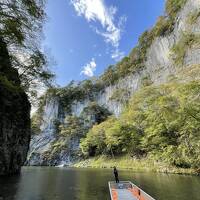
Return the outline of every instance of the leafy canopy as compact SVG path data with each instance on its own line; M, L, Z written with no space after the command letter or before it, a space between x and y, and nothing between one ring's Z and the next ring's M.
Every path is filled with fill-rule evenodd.
M0 37L6 44L9 51L10 57L13 67L17 68L19 73L22 84L27 92L33 91L33 88L41 81L44 83L49 84L53 76L49 71L47 67L48 63L47 58L42 52L40 47L42 28L42 26L45 20L45 15L44 10L45 0L2 0L0 3Z
M200 150L199 152L200 143L200 85L199 81L192 81L188 83L178 83L174 82L158 86L148 86L135 93L122 114L119 119L111 118L93 127L88 133L85 139L81 141L82 152L86 155L92 156L101 154L116 155L127 153L138 157L145 156L151 157L156 160L180 167L190 167L197 168L200 163Z

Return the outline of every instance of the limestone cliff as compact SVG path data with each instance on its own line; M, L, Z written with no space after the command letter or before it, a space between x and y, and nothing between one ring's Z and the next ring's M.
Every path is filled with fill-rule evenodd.
M11 65L6 45L1 39L0 41L0 175L8 175L12 174L19 173L21 167L24 163L26 159L27 154L30 140L30 105L27 96L20 87L20 83L19 76L16 70L11 67Z
M199 42L194 41L194 44L184 46L184 37L195 36L199 37L200 31L200 18L197 16L195 22L190 22L189 17L200 10L200 0L188 0L184 5L184 6L176 16L173 31L167 34L155 38L146 53L146 59L144 63L144 67L137 70L118 80L114 83L100 89L81 98L73 99L66 102L68 108L67 112L61 102L62 97L58 95L50 95L45 101L42 112L40 114L42 121L41 121L39 134L33 137L31 143L31 147L28 158L27 164L32 165L54 165L71 164L78 156L80 138L66 137L58 137L56 134L56 126L55 121L59 122L59 124L63 124L66 116L71 115L79 117L83 114L85 108L89 106L91 102L95 102L100 106L106 109L117 117L120 115L125 104L133 93L138 90L146 84L153 84L158 85L169 81L173 78L177 78L183 70L193 68L195 65L198 69L200 65L200 51ZM180 51L175 51L177 50L181 42L183 52L180 57ZM59 142L61 148L59 150L53 147ZM95 119L90 125L95 124ZM181 66L177 63L181 61ZM56 155L56 158L51 156L53 155Z

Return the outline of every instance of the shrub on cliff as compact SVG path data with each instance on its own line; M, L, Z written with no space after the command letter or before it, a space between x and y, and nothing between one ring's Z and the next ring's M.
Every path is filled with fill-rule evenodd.
M84 135L87 130L86 131L82 120L82 119L78 118L80 117L72 116L68 116L65 118L65 122L59 126L59 135L64 136L80 137Z
M173 46L171 52L172 50L172 57L175 64L175 65L180 66L184 65L184 61L185 55L189 49L191 49L193 47L199 48L200 44L200 35L198 34L189 33L185 32L187 33L182 33L182 35L179 41Z
M99 103L96 102L92 102L86 107L85 107L81 113L80 117L83 119L85 125L90 127L91 126L94 124L98 124L106 120L111 114L107 109L97 104Z
M200 9L196 9L195 11L191 12L188 16L187 23L190 24L195 24L200 16Z

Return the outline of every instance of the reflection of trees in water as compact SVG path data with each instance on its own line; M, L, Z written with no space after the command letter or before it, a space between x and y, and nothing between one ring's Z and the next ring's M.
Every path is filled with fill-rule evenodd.
M56 195L53 196L52 194L56 193L55 191L56 177L54 174L55 173L51 173L52 169L46 168L36 167L38 168L25 168L23 171L23 176L21 177L21 181L20 181L15 200L43 200L52 199L56 197Z
M8 177L1 177L0 180L0 200L15 200L16 195L17 191L20 181L21 178L20 175L14 175L16 176Z
M29 168L25 168L23 171L23 175L19 184L19 185L15 200L64 200L68 199L71 200L75 200L74 196L76 192L76 188L73 186L75 185L74 181L76 181L76 173L70 170L65 169L61 169L50 167L49 168L45 167L45 168L41 167L37 167L31 168L33 167Z

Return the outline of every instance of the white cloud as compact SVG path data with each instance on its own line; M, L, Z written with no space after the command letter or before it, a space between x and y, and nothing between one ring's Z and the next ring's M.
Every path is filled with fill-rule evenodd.
M92 58L92 59L89 63L84 66L82 72L81 70L81 74L83 74L90 77L94 76L94 71L96 70L96 66L97 66L94 58Z
M96 22L100 22L102 29L100 30L96 28L94 28L97 34L101 35L104 39L106 43L110 44L115 50L119 52L119 44L123 30L123 25L126 21L126 17L124 16L120 17L118 22L116 24L115 21L115 17L117 10L117 8L113 6L109 7L105 6L104 0L71 0L71 2L74 6L75 10L79 16L84 16L88 22L94 21Z
M116 61L117 61L121 60L124 56L124 52L119 51L119 49L114 49L116 50L112 52L111 57L113 59Z

